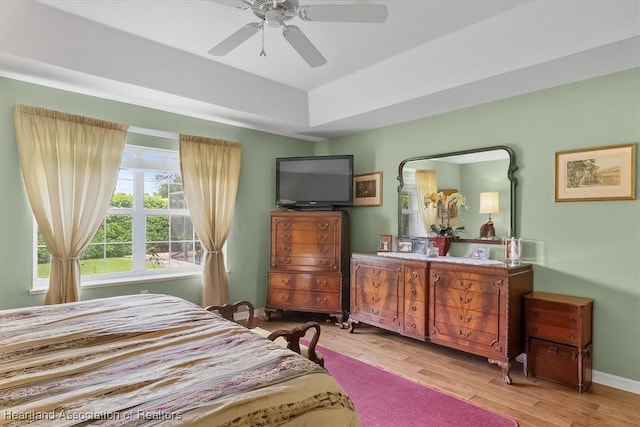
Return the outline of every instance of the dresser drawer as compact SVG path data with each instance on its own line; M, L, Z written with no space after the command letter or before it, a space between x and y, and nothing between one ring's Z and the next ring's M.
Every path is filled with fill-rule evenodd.
M298 243L294 244L284 243L278 243L275 247L274 255L277 257L313 257L320 256L330 258L335 258L339 259L340 255L339 249L335 244L315 243Z
M430 284L439 288L447 288L454 290L473 292L480 293L497 294L504 288L505 282L504 278L500 276L493 276L489 275L458 271L449 271L433 269L430 274Z
M342 285L342 277L339 275L321 275L301 273L287 273L271 272L269 275L269 289L277 289L295 291L311 291L320 292L339 293Z
M403 334L422 339L426 339L427 333L426 334L427 326L426 318L423 316L414 315L405 313L404 318L404 329Z
M497 294L487 294L465 291L454 289L438 287L434 291L434 304L446 306L463 310L473 310L489 314L497 315L500 311L500 300Z
M430 338L432 342L451 346L468 351L472 349L474 353L489 357L506 356L505 337L484 331L455 325L450 323L443 323L435 321L433 327L430 331Z
M318 271L341 271L340 257L324 257L320 256L314 257L284 256L272 256L271 261L271 268L276 269Z
M311 311L339 311L341 308L341 298L339 294L333 293L308 292L302 291L292 291L273 289L269 289L267 305L274 308L279 308L292 310Z
M554 342L533 338L529 338L527 343L525 371L527 375L547 380L574 388L581 392L587 391L591 386L592 369L591 344L584 348L565 345Z
M404 286L405 298L418 301L426 302L426 295L427 291L426 280L426 269L413 266L404 266L404 280L405 288Z
M339 239L339 234L334 230L323 231L307 230L293 230L277 231L272 237L277 244L297 244L308 243L334 245Z
M583 341L577 328L552 324L526 319L526 335L532 337L543 339L569 345L573 345L581 348L585 344Z

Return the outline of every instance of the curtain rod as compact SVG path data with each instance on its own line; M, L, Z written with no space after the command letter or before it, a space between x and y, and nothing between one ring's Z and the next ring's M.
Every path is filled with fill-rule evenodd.
M161 138L170 139L178 141L179 139L179 135L178 133L156 130L133 126L129 126L128 132L150 136L160 137Z

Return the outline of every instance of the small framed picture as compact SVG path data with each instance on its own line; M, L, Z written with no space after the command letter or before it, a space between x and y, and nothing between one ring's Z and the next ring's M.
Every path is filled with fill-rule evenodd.
M427 243L427 239L415 238L413 239L412 240L412 245L411 252L421 254L426 254Z
M382 189L381 185L382 179L382 172L373 172L354 176L353 181L353 194L354 198L353 202L353 206L382 206Z
M413 246L412 241L408 240L399 240L398 243L398 251L401 252L412 252L412 248Z
M378 251L383 252L388 252L392 250L392 235L380 235L379 238L379 244Z
M485 260L489 259L490 251L490 250L488 246L476 246L471 249L471 256L469 256L473 259Z

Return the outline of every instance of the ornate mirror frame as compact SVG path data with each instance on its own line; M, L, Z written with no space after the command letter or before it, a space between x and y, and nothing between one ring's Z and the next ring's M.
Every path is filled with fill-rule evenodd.
M514 174L518 168L516 164L515 154L510 147L499 145L467 150L414 157L403 160L399 165L397 178L399 182L398 189L398 238L410 238L416 236L406 236L401 234L403 229L403 189L405 185L403 173L403 168L408 162L437 159L458 156L464 156L502 150L507 153L509 161L506 178L510 181L510 209L509 232L507 237L512 237L517 236L516 207L516 195L517 179ZM456 238L456 241L467 242L477 242L479 239L474 239ZM484 243L503 243L498 239L496 240L480 240Z

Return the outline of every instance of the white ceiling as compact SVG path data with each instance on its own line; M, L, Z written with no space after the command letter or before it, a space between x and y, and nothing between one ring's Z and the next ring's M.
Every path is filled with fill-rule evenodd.
M32 1L0 0L0 75L229 124L315 141L393 124L640 66L640 0L558 0L554 1L486 0L390 0L382 1L300 0L301 5L370 3L388 5L389 16L384 24L309 22L296 18L288 23L299 27L329 61L319 68L310 68L283 38L280 29L265 28L265 57L260 57L261 37L259 33L224 57L212 57L207 51L245 24L258 21L251 11L233 8L240 1L198 0L140 0L118 1L92 0L52 0Z

